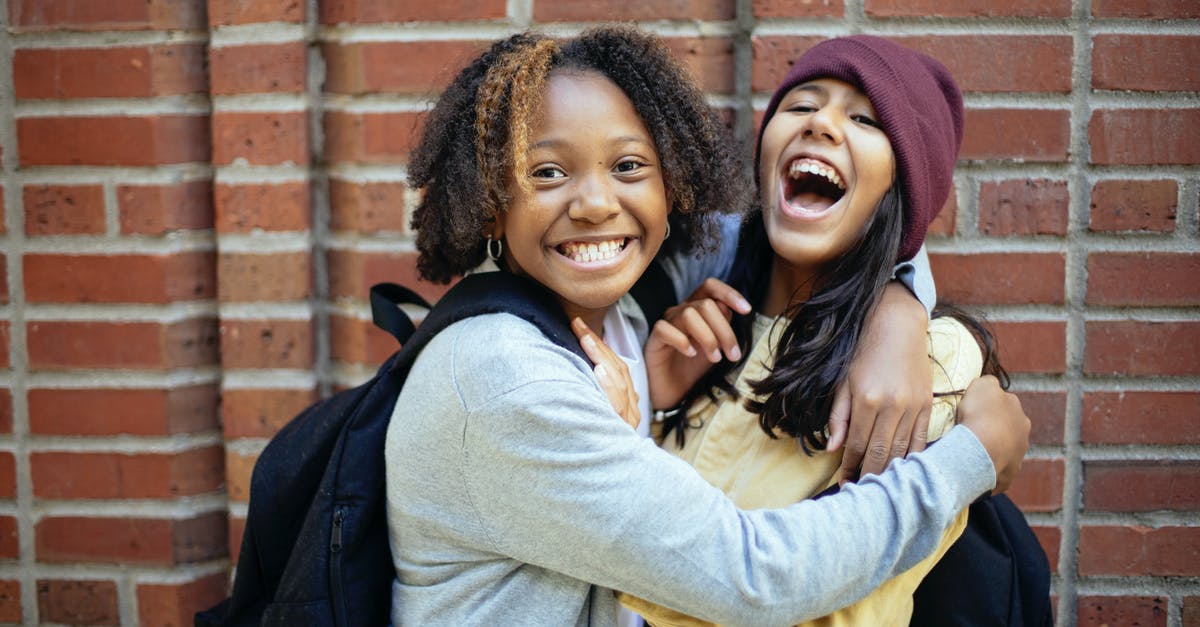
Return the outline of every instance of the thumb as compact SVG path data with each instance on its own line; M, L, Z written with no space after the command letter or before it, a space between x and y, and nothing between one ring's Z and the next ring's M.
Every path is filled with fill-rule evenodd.
M831 452L838 450L844 444L848 432L849 418L851 404L847 386L843 385L836 390L828 424L829 434L826 451Z

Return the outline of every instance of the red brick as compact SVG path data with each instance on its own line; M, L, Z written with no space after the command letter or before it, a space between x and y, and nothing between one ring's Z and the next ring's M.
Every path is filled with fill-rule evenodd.
M948 197L944 206L934 218L927 230L927 235L938 235L949 236L955 234L957 209L957 194L952 190Z
M229 500L236 503L245 503L249 501L252 471L258 457L258 453L242 453L232 450L227 450L225 463L226 489Z
M15 623L20 623L23 619L23 610L21 602L21 593L20 582L15 580L0 580L0 621Z
M429 21L457 21L500 19L506 17L506 0L444 0L437 2L380 2L372 0L328 0L319 3L320 23L328 25L343 23L375 23Z
M106 230L106 218L103 186L98 185L29 185L22 188L25 217L25 233L31 236L52 235L104 234Z
M1010 373L1058 374L1065 371L1066 351L1066 332L1065 323L1054 321L1008 322L994 321L990 323L996 335L1001 362Z
M734 78L734 45L732 39L718 37L690 38L670 38L663 40L676 59L686 68L700 88L706 92L733 93L735 89Z
M5 434L12 433L13 427L13 411L11 391L6 388L0 388L0 434Z
M223 391L221 408L223 420L224 435L227 439L246 438L270 438L285 424L318 399L316 389L309 389L227 389Z
M1060 304L1064 302L1065 258L1062 253L981 253L960 255L940 254L930 255L931 267L937 282L939 299L958 304Z
M1099 17L1171 19L1200 18L1200 6L1191 1L1169 0L1094 0L1091 4L1092 10L1092 15Z
M304 41L284 43L214 47L210 52L210 69L213 95L225 95L256 93L301 93L305 91L307 78L307 48Z
M817 36L751 36L752 53L751 88L756 92L773 93L798 57L809 48L826 38ZM755 128L760 127L756 120Z
M213 254L209 252L190 252L164 255L82 255L30 254L25 256L25 288L28 301L51 303L163 303L207 299L215 296L215 275Z
M240 368L288 368L309 369L313 366L314 350L314 330L310 320L223 320L221 324L221 350L222 366L227 369Z
M865 0L866 15L878 17L1016 17L1065 18L1071 15L1071 0L1010 0L1006 1L988 0Z
M16 518L12 516L0 516L0 559L9 560L19 559L20 555L18 522Z
M1063 460L1025 459L1020 472L1006 493L1024 512L1051 512L1060 510L1062 506L1064 473Z
M18 142L21 147L19 164L23 167L65 165L140 166L193 162L207 163L209 159L209 121L206 115L155 115L143 117L91 116L67 117L30 117L17 119Z
M1133 231L1170 232L1175 231L1178 200L1178 183L1174 180L1109 180L1096 181L1091 191L1090 231Z
M331 357L338 362L370 365L376 367L383 363L399 346L394 338L374 325L371 321L343 316L334 315L330 317Z
M820 17L842 17L844 13L844 4L842 0L822 0L799 2L792 0L752 0L752 14L758 18Z
M3 185L0 185L0 234L6 233L6 222L5 215L4 196L5 194ZM0 146L0 156L1 158L3 153L2 146Z
M92 562L128 565L155 565L166 566L201 561L224 555L226 551L227 531L224 512L212 512L185 519L160 519L47 516L40 519L35 526L35 542L38 561L55 563Z
M160 185L118 185L117 192L122 234L162 235L172 231L208 229L213 227L213 210L212 183L208 179Z
M10 452L0 451L0 498L8 499L15 498L16 494L16 468L14 455Z
M1056 572L1059 561L1059 556L1061 541L1061 530L1057 527L1049 526L1031 525L1032 530L1047 557L1051 573Z
M408 286L430 302L435 302L449 287L418 280L416 270L416 253L369 253L346 250L330 250L327 259L330 282L330 296L334 298L351 298L368 300L370 286L382 282L393 282Z
M105 48L22 49L15 50L13 60L14 86L17 99L102 98L137 98L202 93L207 90L203 45L199 44L164 44L139 47Z
M30 367L37 369L90 368L160 369L217 364L218 357L216 320L209 318L198 318L169 323L143 322L91 322L41 321L28 323L27 338Z
M960 159L969 160L1018 160L1028 162L1065 162L1068 156L1069 140L1069 112L1063 110L1009 109L968 109L966 112L964 138ZM1018 134L1013 129L1022 129Z
M370 93L409 93L424 94L439 91L447 85L457 71L466 65L485 48L486 43L478 41L424 41L420 42L396 42L328 43L323 46L327 78L324 86L325 92L356 95Z
M289 0L281 2L261 2L242 0L207 0L208 20L212 26L229 26L265 22L303 23L306 17L306 3L300 0Z
M9 362L10 335L9 328L9 321L5 320L0 320L0 368L9 368Z
M45 622L81 625L120 625L120 614L116 582L109 580L56 580L38 579L37 584L38 610L40 619Z
M1030 443L1036 445L1046 445L1051 446L1064 444L1063 432L1066 408L1066 396L1064 392L1042 392L1022 390L1016 393L1020 399L1025 414L1030 418L1032 425L1030 436Z
M242 517L231 515L228 519L227 524L229 539L229 545L228 552L232 563L236 564L239 556L240 549L242 538L244 534L246 520Z
M307 182L290 182L274 184L218 184L215 189L216 226L219 233L246 233L258 230L267 231L304 231L311 228L310 190Z
M1200 142L1196 142L1196 129L1200 127L1200 109L1132 109L1128 110L1097 110L1092 113L1088 129L1091 152L1091 163L1103 165L1187 165L1200 163Z
M735 2L731 0L645 0L641 2L629 2L622 0L594 0L590 2L561 2L553 0L535 0L533 11L534 20L540 22L672 20L732 20L735 16Z
M218 427L218 389L214 384L186 385L162 389L59 389L33 388L28 393L29 428L33 434L98 436L117 435L160 436L200 432Z
M1084 477L1083 505L1086 510L1124 512L1135 512L1160 510L1191 511L1200 510L1200 462L1157 460L1153 461L1084 461Z
M1200 429L1194 429L1195 416L1200 416L1200 392L1167 392L1122 391L1118 392L1088 392L1083 395L1082 408L1081 442L1090 444L1200 445Z
M407 162L409 152L416 147L418 130L423 122L424 116L415 112L363 113L330 112L324 115L325 143L325 160L331 162L348 162L398 164Z
M1069 194L1067 182L1042 179L1020 179L995 182L983 182L980 186L979 213L980 230L984 235L998 236L1051 235L1066 236L1068 227Z
M1200 626L1200 596L1185 596L1183 600L1182 623L1182 627L1195 627Z
M81 30L203 30L206 26L203 3L186 0L112 0L101 2L90 0L8 0L9 24L18 31Z
M34 497L50 499L129 499L192 496L217 490L223 483L222 451L218 446L166 454L143 453L135 454L103 453L36 452L29 454Z
M1071 88L1071 64L1073 44L1071 36L1039 35L941 35L917 37L890 37L895 41L913 49L926 53L945 64L964 92L1022 92L1069 93Z
M406 226L406 217L404 201L405 185L400 182L364 182L348 181L332 177L329 180L330 228L335 231L349 231L365 234L384 232L403 232Z
M1088 321L1086 327L1084 370L1085 374L1142 376L1147 375L1187 376L1200 374L1200 362L1195 358L1200 352L1200 322Z
M192 624L195 613L213 606L226 597L227 577L224 573L214 573L192 581L168 584L138 583L136 589L139 625L147 625L178 626Z
M1110 34L1101 34L1093 37L1092 58L1092 85L1094 89L1144 91L1200 91L1200 78L1194 70L1196 61L1200 56L1200 36L1161 36Z
M1083 576L1117 575L1122 576L1195 576L1200 573L1200 527L1161 527L1129 526L1123 527L1086 525L1081 527L1079 537L1079 574Z
M7 256L2 252L0 252L0 304L9 303L9 294L7 276ZM2 349L6 350L7 346L0 346ZM4 219L1 215L0 219Z
M1091 305L1134 306L1200 306L1200 253L1165 253L1092 253L1088 255L1088 281L1086 302Z
M310 255L306 252L285 253L280 252L263 254L235 253L221 254L218 264L218 295L222 302L293 301L306 299L311 293L312 280Z
M213 163L218 164L230 164L237 160L244 160L251 165L308 164L309 157L308 124L306 112L215 112L212 118L213 140Z
M1077 625L1081 627L1107 627L1111 625L1126 625L1142 627L1166 627L1168 599L1161 597L1126 597L1104 596L1083 596L1078 599L1078 610Z

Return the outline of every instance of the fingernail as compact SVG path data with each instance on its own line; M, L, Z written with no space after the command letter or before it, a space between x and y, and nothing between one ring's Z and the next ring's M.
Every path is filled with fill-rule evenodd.
M739 361L742 355L739 347L736 345L731 348L729 352L730 359L735 362Z
M722 357L721 352L718 348L712 352L710 356L712 361L715 363L720 361Z
M685 354L689 357L695 357L697 353L694 347L690 345L686 349Z

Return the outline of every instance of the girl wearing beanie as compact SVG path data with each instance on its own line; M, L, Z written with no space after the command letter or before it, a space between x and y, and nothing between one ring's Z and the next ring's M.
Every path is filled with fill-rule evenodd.
M729 287L714 279L657 324L646 349L652 406L687 408L663 423L662 444L745 509L772 508L808 499L839 483L840 452L828 450L828 423L838 386L846 379L849 362L864 339L864 321L879 301L895 264L915 256L929 224L948 198L963 127L962 97L947 69L935 59L874 36L854 36L823 41L801 56L773 95L764 116L754 159L761 205L743 229ZM968 318L939 317L936 309L927 334L935 397L927 436L933 441L951 428L962 392L984 371L1006 378L991 349L990 335ZM852 605L811 623L822 625L908 625L914 589L966 525L964 509L932 555ZM651 626L709 624L628 595L621 602L643 614ZM733 289L747 296L756 311L749 315L738 314ZM716 347L738 358L713 365L705 357ZM877 523L864 515L864 530ZM853 568L857 565L829 564L829 568Z

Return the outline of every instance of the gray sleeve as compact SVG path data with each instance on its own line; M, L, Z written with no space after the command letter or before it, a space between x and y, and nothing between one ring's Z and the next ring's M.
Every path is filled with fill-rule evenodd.
M835 495L777 510L741 511L685 464L634 433L615 415L597 386L566 352L544 342L545 350L532 351L509 372L496 375L505 382L505 391L471 407L462 438L462 472L475 514L501 554L605 587L621 590L704 619L731 625L793 624L826 614L862 598L883 581L909 568L934 550L953 515L994 484L995 475L985 449L970 431L957 426L936 446L896 462L882 475L869 477ZM458 364L469 369L469 356Z
M676 301L683 302L706 278L713 277L726 280L734 262L742 219L741 215L719 215L719 241L717 250L698 256L694 253L676 253L658 260L671 278L676 290Z
M893 271L893 277L901 282L923 305L928 313L932 312L937 300L936 288L930 266L926 249L923 244L913 259L896 265Z

